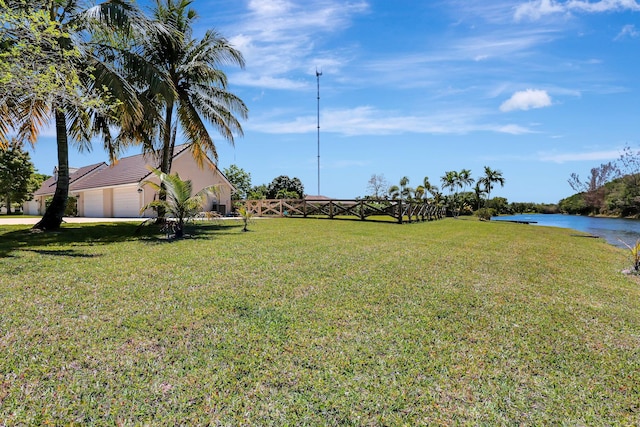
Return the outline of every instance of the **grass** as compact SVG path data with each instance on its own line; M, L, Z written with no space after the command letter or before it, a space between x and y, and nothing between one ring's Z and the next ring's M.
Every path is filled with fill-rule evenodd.
M640 285L619 272L630 264L626 252L595 239L579 239L562 229L450 219L435 222L399 225L376 222L282 219L253 222L245 234L239 221L201 226L192 238L169 242L149 229L135 237L135 224L66 225L58 234L31 233L24 226L0 227L0 425L86 424L105 425L163 424L274 425L631 425L640 423Z

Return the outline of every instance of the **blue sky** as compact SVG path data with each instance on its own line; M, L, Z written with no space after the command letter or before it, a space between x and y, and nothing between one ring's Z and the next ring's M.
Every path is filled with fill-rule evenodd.
M482 175L484 165L502 171L506 184L490 193L513 201L555 202L574 193L566 181L573 171L585 177L593 166L618 158L625 145L640 149L640 3L634 0L569 1L443 0L194 0L193 5L200 15L194 35L199 36L208 28L216 28L243 53L247 64L245 70L226 68L232 90L248 104L250 118L242 123L245 135L233 147L216 135L220 169L236 164L251 174L253 184L267 184L279 174L300 178L308 194L318 194L316 69L320 70L320 193L335 198L352 198L367 194L367 182L372 174L383 174L390 184L397 184L402 176L410 177L410 185L418 186L426 175L436 184L447 170L471 169L473 178ZM56 164L53 132L46 131L31 156L40 172L50 173ZM92 153L71 154L72 167L108 159L98 143Z

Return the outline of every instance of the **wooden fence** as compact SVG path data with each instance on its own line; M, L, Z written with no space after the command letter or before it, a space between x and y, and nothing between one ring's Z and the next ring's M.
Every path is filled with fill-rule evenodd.
M239 202L252 214L258 216L297 217L327 217L331 219L349 217L356 217L363 221L372 216L389 216L393 218L399 223L440 219L445 216L445 208L435 206L426 202L411 202L399 200L379 200L311 199L300 200L296 199L265 199L261 200L246 200Z

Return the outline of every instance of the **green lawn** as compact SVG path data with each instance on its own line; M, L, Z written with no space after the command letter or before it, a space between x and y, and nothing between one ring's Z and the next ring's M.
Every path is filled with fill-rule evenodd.
M598 239L577 238L571 230L460 219L401 225L379 222L280 219L253 221L247 234L235 220L202 226L192 238L170 242L146 229L141 236L134 236L135 224L68 225L59 233L30 233L26 226L0 227L0 425L82 424L117 425L440 425L638 425L640 421L640 284L619 272L631 263L625 252Z

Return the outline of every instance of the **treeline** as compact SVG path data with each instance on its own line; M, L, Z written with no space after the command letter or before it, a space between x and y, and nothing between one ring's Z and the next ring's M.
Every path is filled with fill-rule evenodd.
M620 158L613 162L604 163L597 167L592 168L586 179L581 179L576 173L572 174L568 182L577 193L559 202L559 208L562 213L585 215L601 215L625 217L640 217L640 151L633 151L628 145L623 151Z

